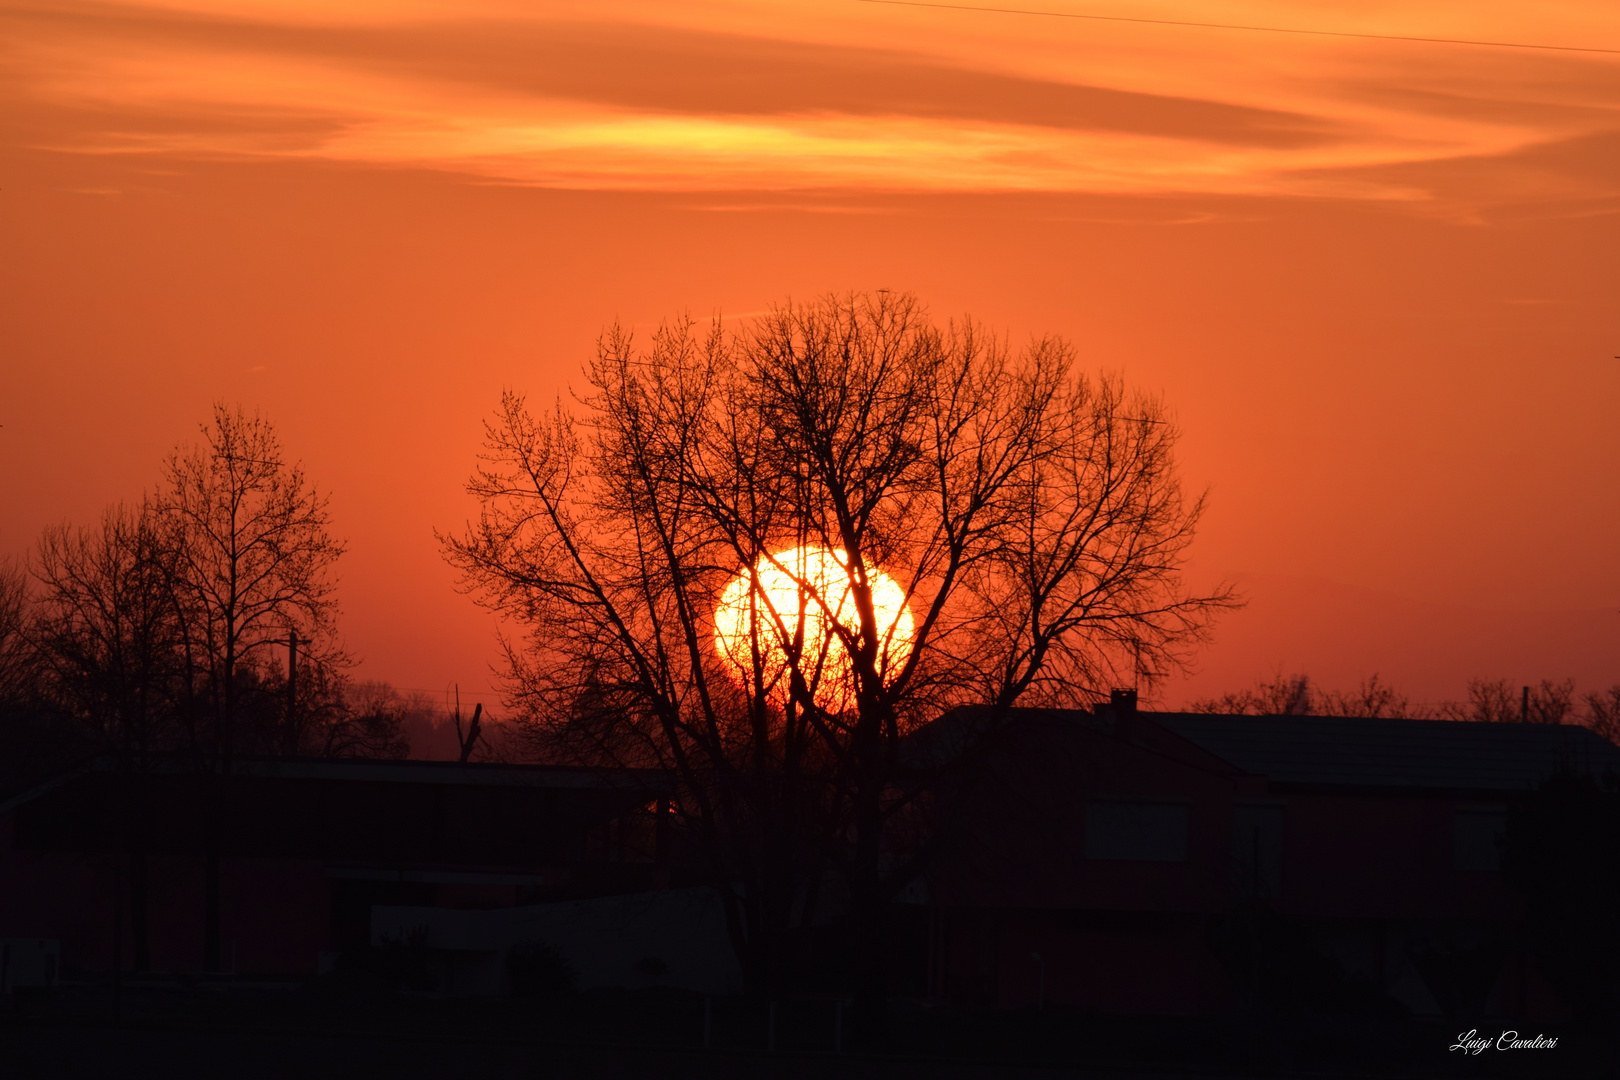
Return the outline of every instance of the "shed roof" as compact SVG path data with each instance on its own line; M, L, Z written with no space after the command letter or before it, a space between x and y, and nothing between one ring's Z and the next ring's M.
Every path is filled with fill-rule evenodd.
M669 775L661 770L629 768L595 769L589 767L387 759L276 758L239 757L232 763L230 776L236 779L270 779L470 787L528 788L666 792L672 788ZM112 756L100 756L0 803L0 814L13 810L83 776L118 772L118 763ZM201 775L195 763L183 755L156 755L149 761L146 771L153 776L189 777Z

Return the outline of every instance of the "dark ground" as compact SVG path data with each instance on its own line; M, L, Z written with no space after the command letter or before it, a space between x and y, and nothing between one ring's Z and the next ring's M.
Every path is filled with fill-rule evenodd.
M833 1054L833 1002L800 1000L779 1006L775 1053L766 1049L768 1014L757 1002L727 999L713 1003L710 1049L703 1046L703 998L678 992L613 993L492 1001L396 993L356 972L340 972L312 985L206 985L169 980L122 987L67 985L40 997L0 1002L0 1077L288 1078L306 1080L341 1077L599 1080L776 1078L879 1080L1078 1077L1121 1080L1288 1077L1620 1077L1614 1053L1620 1033L1560 1029L1558 1049L1464 1055L1446 1050L1457 1039L1456 1022L1272 1015L1209 1019L1123 1018L1050 1011L989 1013L913 1006L895 1009L884 1046Z

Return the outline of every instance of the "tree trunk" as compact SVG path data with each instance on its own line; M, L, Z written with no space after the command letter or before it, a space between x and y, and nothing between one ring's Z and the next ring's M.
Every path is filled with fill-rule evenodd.
M887 981L886 900L883 890L881 859L882 811L881 727L877 721L863 717L856 732L856 766L862 778L855 794L856 853L851 886L851 917L855 951L855 1008L852 1034L857 1044L868 1049L879 1049L887 1042Z
M883 900L877 879L874 875L861 875L868 880L858 882L852 893L852 918L855 952L854 1012L851 1035L855 1044L867 1050L879 1050L888 1043L887 983L888 947L886 928L887 905Z
M139 849L132 853L130 863L130 907L131 927L134 946L134 971L146 972L151 970L148 924L148 872L146 851Z
M218 724L217 770L211 778L211 819L209 823L209 845L204 864L205 890L204 967L206 971L217 972L221 970L221 950L220 855L224 795L231 769L235 699L234 686L236 644L234 636L228 634L225 644L225 662L223 683L224 708Z
M205 891L205 924L203 968L207 972L220 972L220 860L217 847L205 854L204 863Z

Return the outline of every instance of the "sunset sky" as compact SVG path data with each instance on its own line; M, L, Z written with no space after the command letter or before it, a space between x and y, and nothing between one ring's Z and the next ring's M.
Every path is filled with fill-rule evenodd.
M916 291L940 318L966 312L1017 339L1054 331L1076 342L1086 363L1163 394L1183 427L1183 477L1212 500L1189 573L1197 584L1234 579L1251 601L1159 700L1170 705L1288 670L1343 688L1376 671L1421 701L1461 697L1469 677L1576 678L1583 690L1620 682L1620 4L1578 3L1035 0L1003 6L1104 19L844 0L684 3L284 0L153 4L0 3L0 555L23 555L46 524L83 521L152 487L166 451L193 438L216 400L261 410L331 498L343 559L343 630L365 677L489 700L492 624L455 586L433 537L471 512L462 487L503 387L545 402L568 390L604 324L616 318L644 330L679 312L744 318L785 297L880 287ZM1113 18L1303 29L1311 34L1178 26ZM1550 46L1442 44L1334 34L1438 38Z

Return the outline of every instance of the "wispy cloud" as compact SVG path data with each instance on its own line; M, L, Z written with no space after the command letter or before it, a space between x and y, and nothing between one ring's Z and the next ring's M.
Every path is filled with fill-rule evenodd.
M1557 190L1586 197L1615 195L1620 176L1594 165L1587 150L1620 129L1620 60L1326 39L1253 41L1229 34L831 3L593 8L544 21L489 8L472 18L427 6L384 16L358 2L352 7L262 3L256 14L115 4L0 8L0 77L15 103L11 137L60 150L184 157L291 158L447 170L498 182L589 188L693 190L1026 191L1272 193L1423 201L1457 185L1455 162L1537 158L1536 169L1558 173ZM1434 31L1436 12L1422 7L1387 16L1385 29ZM1549 8L1549 24L1518 27L1538 38L1569 33L1570 9ZM1620 42L1620 18L1588 18L1587 36L1609 32ZM1175 11L1217 15L1233 5L1187 5Z

